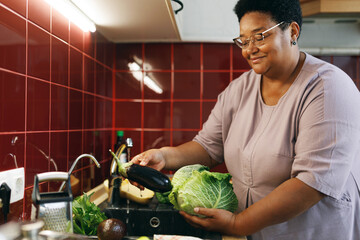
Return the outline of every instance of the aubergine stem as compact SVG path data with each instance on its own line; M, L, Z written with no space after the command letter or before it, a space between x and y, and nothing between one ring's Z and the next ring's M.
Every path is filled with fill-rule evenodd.
M121 163L119 158L116 155L110 148L109 151L117 162L118 168L118 172L119 170L120 175L126 178L128 177L127 174L127 168L131 166L133 163L131 162ZM121 155L122 151L125 149L125 145L123 145L120 150L118 155Z

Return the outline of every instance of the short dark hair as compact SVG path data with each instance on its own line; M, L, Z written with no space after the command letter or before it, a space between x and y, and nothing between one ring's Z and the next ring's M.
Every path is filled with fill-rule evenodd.
M270 14L270 15L275 22L279 23L283 21L288 24L283 24L283 30L287 26L292 22L296 22L301 30L302 22L302 13L300 4L298 0L239 0L235 6L234 11L238 18L239 23L241 19L246 13L253 12L258 12Z

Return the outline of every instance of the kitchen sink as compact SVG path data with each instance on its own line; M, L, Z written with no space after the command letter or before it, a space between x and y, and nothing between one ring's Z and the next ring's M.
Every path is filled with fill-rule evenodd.
M139 204L126 199L122 199L118 206L111 206L108 202L104 202L98 206L106 214L108 218L113 218L122 220L127 225L127 236L148 236L152 237L154 234L175 235L192 236L204 239L221 240L222 238L221 234L207 231L194 227L187 223L177 210L175 210L171 204L167 204L159 203L155 197L154 197L150 203L145 205Z

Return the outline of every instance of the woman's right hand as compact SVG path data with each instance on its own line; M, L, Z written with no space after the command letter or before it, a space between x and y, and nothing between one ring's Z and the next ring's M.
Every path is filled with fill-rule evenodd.
M164 168L166 164L166 160L163 153L160 149L151 149L149 150L148 150L135 156L131 161L132 162L143 166L147 166L155 169L159 171L163 169Z

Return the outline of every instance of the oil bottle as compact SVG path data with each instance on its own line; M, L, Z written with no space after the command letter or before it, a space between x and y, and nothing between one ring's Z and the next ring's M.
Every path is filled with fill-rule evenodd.
M124 131L117 131L117 135L116 142L114 146L114 151L118 156L118 151L119 151L121 146L122 146L124 143L126 147L126 143L124 137ZM123 163L127 162L127 148L125 148L121 154L119 158L121 163Z

